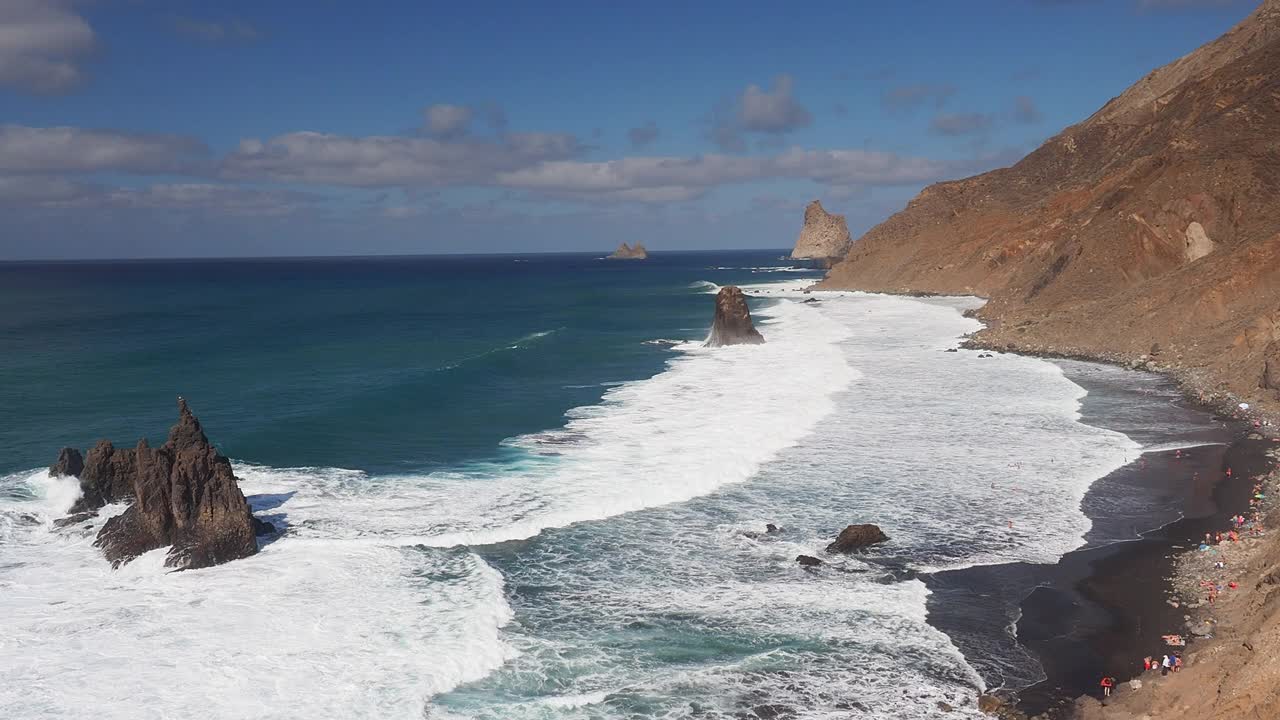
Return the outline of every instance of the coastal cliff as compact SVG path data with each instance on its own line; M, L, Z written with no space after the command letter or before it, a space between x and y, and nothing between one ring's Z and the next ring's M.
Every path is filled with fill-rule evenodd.
M648 258L648 254L646 249L642 243L637 242L634 247L630 246L624 242L607 258L617 260L643 260Z
M1084 121L1061 132L1012 167L926 188L902 210L865 234L819 286L823 288L980 295L990 299L977 315L988 327L973 339L978 346L1125 362L1169 373L1200 399L1260 404L1274 412L1280 401L1280 287L1280 73L1280 0L1269 0L1223 37L1147 76Z
M818 200L813 200L805 209L803 226L790 257L794 259L807 259L836 261L845 256L849 251L852 241L844 216L828 213Z
M1105 360L1167 373L1195 398L1235 412L1256 421L1260 433L1275 432L1261 422L1280 417L1280 201L1280 0L1265 0L1251 15L1219 39L1148 75L1081 123L1067 128L1011 167L926 188L903 209L863 235L818 287L898 293L971 294L989 299L976 314L987 326L971 340L976 347ZM1261 534L1242 542L1224 567L1203 567L1205 554L1190 550L1179 561L1195 596L1205 578L1226 573L1238 591L1231 606L1207 604L1202 596L1186 608L1203 607L1192 619L1211 618L1217 639L1200 641L1179 676L1129 684L1104 703L1083 699L1076 709L1085 720L1134 720L1151 717L1185 720L1224 716L1271 719L1280 709L1275 658L1280 649L1280 514L1273 509L1257 520ZM1255 490L1258 500L1278 491L1275 476Z

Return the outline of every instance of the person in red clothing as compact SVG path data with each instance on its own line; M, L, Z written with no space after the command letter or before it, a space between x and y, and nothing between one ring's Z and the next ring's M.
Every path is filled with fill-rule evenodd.
M1110 697L1115 682L1114 678L1105 675L1101 680L1101 685L1103 689L1104 697Z

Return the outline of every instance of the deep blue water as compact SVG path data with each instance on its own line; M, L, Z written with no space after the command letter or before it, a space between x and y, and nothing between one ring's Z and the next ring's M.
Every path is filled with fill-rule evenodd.
M587 254L559 255L45 263L0 263L0 474L48 464L63 444L85 448L101 437L129 445L141 436L160 441L175 416L174 397L185 395L220 448L230 457L275 466L334 466L381 472L429 470L499 455L503 439L560 425L566 409L598 402L606 383L639 379L660 372L668 353L645 340L702 338L711 322L711 298L692 283L758 282L772 276L750 268L789 266L781 251L658 253L645 262L605 261Z

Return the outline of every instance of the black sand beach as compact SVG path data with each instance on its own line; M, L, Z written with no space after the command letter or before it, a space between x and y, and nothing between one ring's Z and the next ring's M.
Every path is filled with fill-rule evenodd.
M1159 393L1134 392L1112 374L1095 377L1087 363L1063 362L1067 375L1091 392L1082 402L1082 422L1126 433L1146 447L1170 447L1146 453L1097 482L1088 491L1081 507L1094 523L1084 546L1051 565L1022 563L977 567L928 575L923 578L931 591L928 622L949 635L984 677L990 689L1016 698L1017 708L1030 716L1057 710L1064 714L1078 695L1100 693L1099 678L1108 674L1122 682L1142 673L1142 657L1167 651L1160 635L1183 632L1185 610L1168 604L1172 557L1179 548L1194 547L1206 532L1224 529L1227 517L1248 507L1249 477L1268 469L1267 442L1247 439L1248 427L1177 398L1170 382L1155 380ZM1168 433L1159 419L1172 416L1184 430ZM1234 469L1231 481L1224 481L1226 467ZM1017 640L1007 630L1016 625ZM1178 452L1171 446L1190 445Z

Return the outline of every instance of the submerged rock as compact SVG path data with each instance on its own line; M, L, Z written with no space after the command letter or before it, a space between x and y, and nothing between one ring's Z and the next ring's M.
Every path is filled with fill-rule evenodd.
M871 545L887 541L889 537L883 533L879 527L873 524L858 524L848 526L840 532L836 540L829 544L826 548L827 552L835 552L846 553L865 548Z
M724 286L716 295L714 320L712 329L705 346L712 347L740 344L761 344L765 340L754 327L743 292L737 286Z
M89 451L79 478L82 496L70 509L71 514L94 511L107 504L124 500L134 494L133 478L136 471L134 449L116 449L110 441L101 440Z
M814 567L822 565L822 561L815 557L801 554L796 557L796 562L804 567Z
M258 550L255 536L259 528L239 487L228 459L218 453L205 436L201 426L183 399L179 398L180 417L163 446L152 449L144 439L132 453L135 466L133 477L134 502L123 514L109 519L100 532L95 543L115 567L156 548L171 546L165 566L183 569L207 567L255 554Z
M65 447L60 451L57 461L49 469L49 474L53 477L79 477L84 468L84 461L79 450L75 448Z

